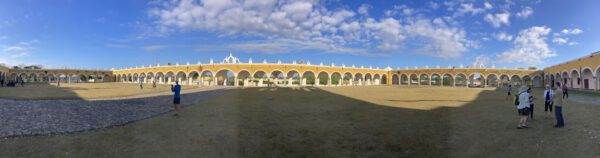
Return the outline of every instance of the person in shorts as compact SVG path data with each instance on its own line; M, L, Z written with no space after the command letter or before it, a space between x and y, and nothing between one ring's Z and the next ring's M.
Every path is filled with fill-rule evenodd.
M181 96L180 95L181 87L178 82L179 81L175 81L176 85L171 85L171 89L174 94L174 98L173 103L175 111L175 115L174 113L173 116L178 117L179 117L179 113L180 109L179 105L180 105Z
M519 89L519 93L515 95L517 95L519 100L519 104L517 105L518 113L520 117L518 126L515 128L520 129L529 128L528 125L528 119L530 112L530 105L529 98L530 94L528 92L528 86L521 86Z

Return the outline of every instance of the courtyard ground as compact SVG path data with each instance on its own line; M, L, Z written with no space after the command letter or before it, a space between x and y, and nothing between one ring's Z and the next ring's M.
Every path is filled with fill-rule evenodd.
M166 85L157 84L157 88L152 88L152 84L144 84L141 90L139 84L113 83L62 83L58 88L56 83L46 84L48 83L26 83L24 87L16 86L18 87L4 87L0 88L0 98L9 99L18 99L20 100L25 99L29 100L36 99L96 99L105 98L124 97L165 92L171 92L170 85ZM182 86L183 90L193 89L193 86Z
M183 110L181 118L163 115L115 128L75 134L0 139L0 157L600 157L600 107L597 103L583 101L579 102L571 101L564 108L566 127L562 129L553 129L554 119L545 117L541 99L536 99L535 118L529 129L515 130L518 118L515 106L506 98L503 90L471 88L371 86L367 87L288 88L251 88L224 90L220 94L187 107ZM598 94L572 92L572 98L600 98ZM535 96L541 97L541 89L535 89Z

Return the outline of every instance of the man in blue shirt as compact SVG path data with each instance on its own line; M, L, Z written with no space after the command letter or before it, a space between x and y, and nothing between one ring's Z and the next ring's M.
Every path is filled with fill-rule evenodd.
M174 103L175 114L172 116L179 117L179 112L180 106L179 108L180 100L180 95L181 87L178 82L177 80L175 86L171 85L171 89L173 93L174 91L174 98L173 105Z

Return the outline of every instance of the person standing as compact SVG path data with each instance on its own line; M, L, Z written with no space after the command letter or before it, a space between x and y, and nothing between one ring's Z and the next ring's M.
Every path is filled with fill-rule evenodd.
M552 112L554 96L555 93L554 90L551 89L549 84L545 85L546 89L544 92L544 100L545 108L544 106L545 113L545 117L548 118L548 112Z
M152 83L153 88L156 88L156 80L153 80L153 85Z
M562 92L563 90L562 94L564 95L562 97L564 100L565 96L568 100L568 90L566 84L564 85L562 85Z
M528 124L528 119L530 111L530 106L529 108L530 103L529 100L530 94L527 92L528 88L527 86L521 86L519 90L519 92L516 96L518 97L518 106L517 104L518 113L520 117L518 126L516 128L518 129L529 128L527 124Z
M511 98L512 85L509 84L507 88L507 92L508 96L507 94L507 100Z
M180 96L181 86L180 86L178 81L175 81L176 85L171 85L171 89L174 94L174 98L173 102L175 111L175 114L172 116L179 117L179 114L178 114L180 110L179 103L180 105Z
M556 128L560 128L564 127L564 121L562 113L562 107L566 106L565 105L565 101L563 97L554 97L555 99L554 103L555 109L555 116L557 123L557 124L553 126ZM557 93L564 93L562 89L561 88L557 88ZM559 82L557 82L557 87L561 87Z
M140 81L140 89L143 89L143 82Z

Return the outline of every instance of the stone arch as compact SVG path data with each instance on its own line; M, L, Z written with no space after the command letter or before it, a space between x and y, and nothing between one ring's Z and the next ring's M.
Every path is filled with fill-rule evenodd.
M523 85L532 86L533 86L532 83L532 79L529 75L525 75L522 77L522 81Z
M571 83L570 83L572 88L580 88L581 82L579 71L575 70L577 69L572 69L574 70L571 70L571 74L570 79L571 77Z
M400 85L408 85L410 84L410 80L409 75L405 74L401 74L400 77Z
M354 83L352 84L357 85L363 85L364 83L363 84L364 79L362 73L358 73L354 74Z
M147 77L145 73L141 72L143 73L140 73L139 78L140 78L140 82L145 83L147 82L146 77Z
M371 74L372 73L366 73L365 76L365 81L366 85L372 85L372 82L373 78Z
M147 82L151 83L155 83L156 81L155 80L155 76L153 72L148 72L146 76L146 78Z
M419 85L430 85L430 78L428 74L422 73L424 74L420 74L419 77Z
M317 83L317 85L329 85L331 84L330 77L329 73L325 71L320 71L316 79L315 83Z
M454 77L450 74L444 74L442 77L442 85L445 86L455 86L454 83L455 82Z
M431 80L431 85L442 86L441 80L441 76L439 74L435 73L433 73L432 75L431 73L430 82Z
M243 86L254 86L252 85L250 80L252 77L249 71L247 70L240 70L237 75L237 79L238 85Z
M269 82L279 86L280 85L285 85L287 81L286 80L286 74L282 72L284 71L278 70L272 70L269 76L270 80Z
M485 75L480 73L473 73L469 75L468 82L469 82L468 85L470 87L484 87L485 83Z
M468 86L467 80L468 80L467 76L465 75L466 74L460 73L456 75L455 78L455 85L458 86Z
M175 82L178 82L183 85L187 85L191 83L188 82L188 79L187 74L183 71L178 71L176 75L175 76Z
M314 72L312 71L304 71L302 75L302 80L301 85L305 86L306 85L315 85L316 77Z
M510 77L506 74L501 74L500 77L500 83L498 84L505 85L506 85L506 86L510 84Z
M172 71L168 71L165 75L165 77L167 84L174 84L172 83L176 81L175 75L177 75Z
M137 82L136 83L140 80L138 80L139 78L139 74L138 73L134 73L133 76L133 80L132 78L133 82Z
M162 84L166 82L165 79L165 74L162 72L157 72L155 78L159 84Z
M215 77L216 85L223 86L234 86L235 84L235 79L236 77L234 71L233 71L229 69L222 69L216 72Z
M393 74L392 77L392 85L399 85L400 83L400 79L398 75L399 74Z
M341 86L343 82L342 76L340 72L333 72L330 76L330 81L331 85L334 85Z
M553 88L555 86L559 79L562 82L562 85L566 85L568 87L573 87L569 84L571 80L569 73L565 70L560 74L561 78L556 78L555 77L556 81L554 79L550 81L554 82L551 84Z
M518 87L521 85L522 81L520 76L516 75L512 75L510 79L511 82L509 83L512 85Z
M537 75L533 77L532 83L533 87L545 87L543 86L542 77L539 75Z
M419 76L416 74L411 74L409 78L409 85L419 85L420 83Z
M500 82L498 76L495 74L488 74L486 78L487 82L486 80L487 83L485 84L488 86L497 87L501 84L499 84Z
M373 77L373 81L375 85L379 85L381 82L381 76L379 74L375 74Z
M299 72L296 70L289 70L286 74L287 80L288 80L287 82L288 86L296 85L300 85L301 80L301 76Z
M346 85L352 85L353 83L353 77L352 73L348 72L345 72L343 75L342 80L343 78L343 84Z
M211 70L203 70L205 71L201 71L200 76L200 85L205 86L207 86L216 85L214 74Z

